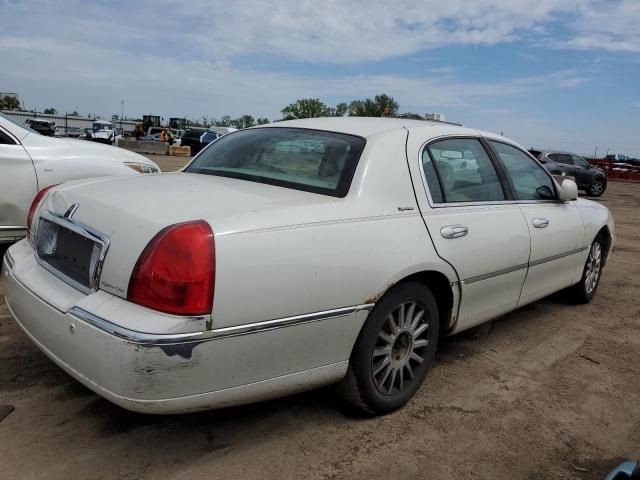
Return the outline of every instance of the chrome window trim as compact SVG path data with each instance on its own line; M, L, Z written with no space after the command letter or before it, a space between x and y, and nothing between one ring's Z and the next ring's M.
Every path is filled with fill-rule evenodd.
M515 202L520 205L535 204L551 204L560 206L565 204L568 202L562 202L558 200L519 200Z
M39 265L66 283L80 291L87 294L93 293L98 290L100 276L103 264L109 247L110 241L109 237L95 229L89 226L71 218L66 218L59 214L48 211L40 212L38 226L42 219L46 220L68 229L79 235L83 236L99 244L101 248L94 272L90 279L90 286L88 287L76 281L53 267L43 260L37 253L38 235L39 227L35 232L34 246L35 252L35 257Z
M340 317L352 315L360 311L370 311L375 304L363 304L353 306L287 317L246 324L190 333L174 334L153 334L136 331L115 324L79 307L73 307L69 313L73 316L96 328L128 342L149 346L160 345L169 345L194 343L262 332Z

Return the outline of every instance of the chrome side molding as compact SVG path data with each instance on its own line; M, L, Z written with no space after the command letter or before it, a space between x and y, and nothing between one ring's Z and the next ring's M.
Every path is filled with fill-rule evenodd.
M364 304L355 306L340 308L295 316L209 330L182 334L160 334L146 333L128 329L113 323L79 307L72 308L69 313L73 316L97 328L122 339L133 343L151 346L158 345L167 345L189 343L194 343L256 333L334 318L352 315L360 311L370 311L375 304Z

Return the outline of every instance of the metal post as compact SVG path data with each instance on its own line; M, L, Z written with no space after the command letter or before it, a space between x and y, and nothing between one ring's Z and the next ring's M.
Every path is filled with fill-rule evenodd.
M121 132L120 133L123 138L124 136L123 126L124 104L124 100L121 100L121 111L120 124L120 128Z

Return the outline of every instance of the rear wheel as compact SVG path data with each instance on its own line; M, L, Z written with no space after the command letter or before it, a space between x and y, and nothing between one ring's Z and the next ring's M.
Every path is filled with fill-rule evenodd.
M590 247L589 254L583 270L583 274L580 282L567 290L569 299L577 303L588 303L595 295L600 280L603 264L605 249L604 241L602 235L598 235Z
M370 413L382 414L401 407L413 396L422 383L432 363L437 346L439 331L438 311L436 302L430 290L425 286L416 282L410 282L394 287L377 303L360 333L353 350L347 375L340 385L341 392L353 405Z
M604 192L606 188L606 181L601 177L596 177L592 182L591 186L590 186L588 191L589 195L597 197L601 196Z

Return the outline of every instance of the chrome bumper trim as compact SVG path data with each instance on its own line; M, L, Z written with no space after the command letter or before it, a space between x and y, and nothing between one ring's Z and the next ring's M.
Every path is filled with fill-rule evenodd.
M194 343L261 332L339 317L351 315L361 311L370 311L375 304L364 304L354 306L271 320L198 332L178 334L153 334L136 331L117 325L78 307L72 308L69 313L79 319L95 327L112 335L132 343L140 344L149 346Z
M13 226L9 225L11 226L0 226L0 231L5 231L22 230L26 230L26 227L24 226Z

